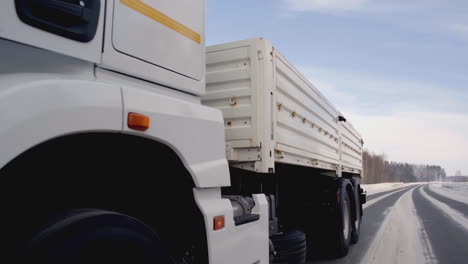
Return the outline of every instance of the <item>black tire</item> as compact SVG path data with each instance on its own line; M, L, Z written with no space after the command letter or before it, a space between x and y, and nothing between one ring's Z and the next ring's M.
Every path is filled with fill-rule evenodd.
M25 263L42 263L51 264L66 263L70 264L99 263L137 263L141 264L152 263L164 264L169 263L169 258L159 236L150 228L135 218L114 212L92 209L82 209L65 213L53 219L33 236L24 249Z
M336 233L335 242L335 246L336 250L335 253L336 257L343 257L348 254L349 248L351 242L352 224L352 215L351 210L350 199L346 190L343 187L340 196L340 202L338 205L338 218L336 222L335 235Z
M357 214L357 218L355 221L354 220L353 227L351 235L351 244L355 244L358 243L359 240L360 230L362 222L362 217L359 211Z
M300 231L294 230L282 234L278 234L271 237L271 240L274 246L276 254L273 260L273 264L301 264L305 263L306 259L306 237L305 233Z

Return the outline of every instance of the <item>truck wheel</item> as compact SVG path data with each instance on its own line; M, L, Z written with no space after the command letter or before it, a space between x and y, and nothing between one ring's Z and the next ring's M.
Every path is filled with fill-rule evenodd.
M274 264L301 264L305 263L306 259L306 237L305 233L300 231L295 230L289 232L272 236L271 240L273 243L276 254L273 261Z
M339 217L336 228L337 233L336 246L336 257L344 257L348 253L351 240L352 226L352 218L350 200L348 194L345 189L343 189L340 196L340 202L338 206L339 208Z
M351 244L356 244L359 240L360 229L362 221L362 218L359 212L358 217L358 219L354 221L354 222L351 235Z
M82 209L69 212L51 221L40 230L33 237L26 245L24 255L26 259L25 263L45 263L49 264L68 263L72 264L93 263L160 263L165 264L170 262L159 236L150 228L135 218L114 212L91 209Z

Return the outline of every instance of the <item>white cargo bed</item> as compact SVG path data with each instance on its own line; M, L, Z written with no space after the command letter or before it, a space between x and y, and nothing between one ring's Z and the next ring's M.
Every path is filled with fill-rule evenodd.
M334 171L339 175L343 172L362 174L362 138L349 122L339 121L341 113L267 41L261 38L207 47L207 83L206 94L202 100L205 105L220 109L224 114L227 157L232 166L263 173L274 172L275 163L285 163L318 168Z

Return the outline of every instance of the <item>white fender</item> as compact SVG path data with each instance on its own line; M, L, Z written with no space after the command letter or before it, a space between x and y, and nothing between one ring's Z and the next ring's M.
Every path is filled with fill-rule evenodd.
M25 151L45 141L69 134L88 132L113 131L122 132L122 107L121 90L117 87L93 81L52 79L44 80L11 80L5 81L0 78L0 82L3 86L0 90L0 168Z
M151 120L150 128L143 132L132 130L127 127L127 118L124 119L124 132L147 137L161 142L172 148L181 158L185 166L193 176L195 185L200 188L226 186L230 185L230 180L228 164L225 153L224 128L223 116L219 110L183 100L151 92L137 88L123 87L124 109L124 118L131 112L148 115Z

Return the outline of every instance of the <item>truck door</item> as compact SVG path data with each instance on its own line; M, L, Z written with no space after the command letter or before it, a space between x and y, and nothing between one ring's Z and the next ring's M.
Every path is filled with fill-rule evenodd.
M0 38L6 39L48 50L85 60L98 63L101 61L103 34L104 10L105 1L97 0L9 0L5 1L0 1Z
M112 41L114 48L119 52L137 59L141 62L145 62L180 75L199 81L204 78L205 58L204 31L204 0L114 0L114 11Z

